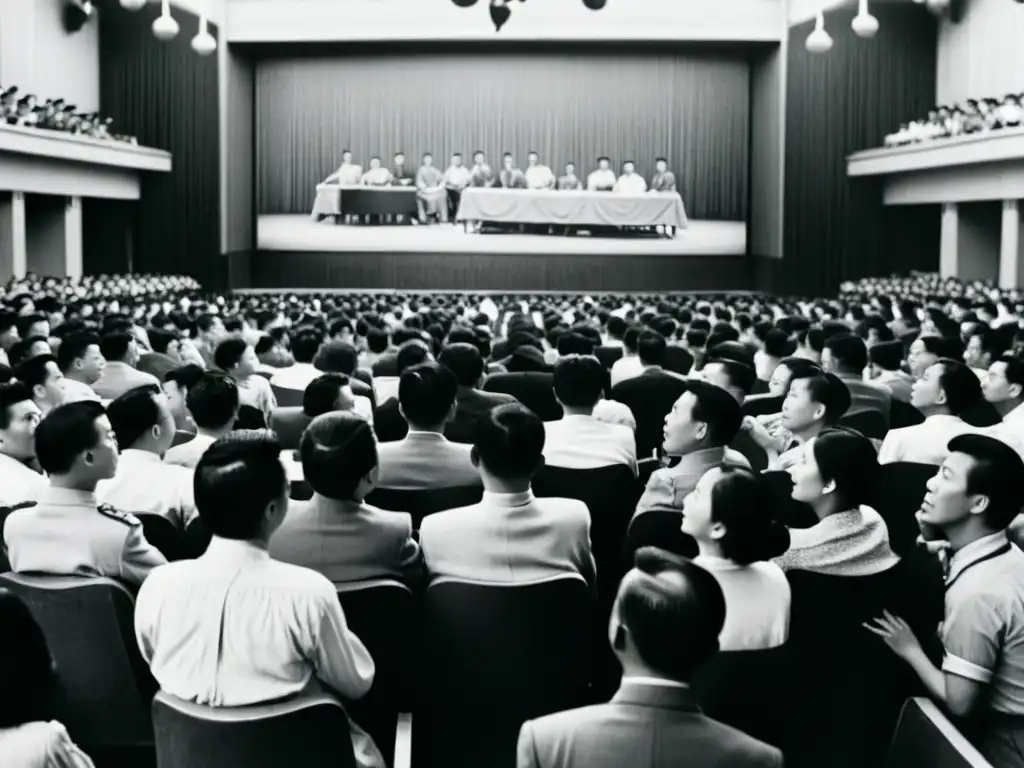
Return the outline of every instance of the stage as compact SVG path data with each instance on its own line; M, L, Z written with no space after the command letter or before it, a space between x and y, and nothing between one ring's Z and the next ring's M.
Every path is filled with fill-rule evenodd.
M644 235L608 236L500 233L466 234L461 225L401 226L336 225L328 220L317 223L307 215L260 215L258 222L256 253L230 255L230 280L233 288L310 288L500 290L736 290L750 288L745 222L693 221L673 239Z

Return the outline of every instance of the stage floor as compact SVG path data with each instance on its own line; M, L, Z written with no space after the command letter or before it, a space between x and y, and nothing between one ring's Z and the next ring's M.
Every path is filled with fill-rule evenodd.
M596 237L586 235L570 236L539 234L465 233L461 224L418 226L398 226L336 225L329 220L316 223L309 215L262 215L258 218L257 247L259 251L386 253L429 253L515 255L548 254L611 256L627 253L636 256L738 256L746 254L746 222L693 221L673 239L639 236Z

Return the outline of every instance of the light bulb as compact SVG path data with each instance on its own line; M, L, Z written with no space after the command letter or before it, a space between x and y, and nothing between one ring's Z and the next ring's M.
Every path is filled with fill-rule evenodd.
M126 10L134 12L142 9L146 4L147 0L120 0L120 6Z
M205 56L209 55L216 51L217 47L216 39L209 32L206 17L204 15L200 17L198 34L191 40L191 45L193 49L198 55Z
M170 13L169 0L162 0L162 13L154 22L152 26L152 30L155 37L162 42L166 42L175 38L179 31L179 26Z
M871 39L877 34L879 27L879 23L876 17L869 13L867 0L859 0L858 15L852 20L851 27L857 36L864 39Z
M816 17L815 27L808 37L805 44L807 51L813 54L820 54L828 52L832 48L833 42L831 37L824 28L824 24L823 13L819 11Z

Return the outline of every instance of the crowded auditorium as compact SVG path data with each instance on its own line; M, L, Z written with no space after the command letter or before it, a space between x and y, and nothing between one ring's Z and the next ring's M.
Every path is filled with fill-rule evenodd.
M1024 3L994 0L0 0L0 768L1024 768L1024 55Z

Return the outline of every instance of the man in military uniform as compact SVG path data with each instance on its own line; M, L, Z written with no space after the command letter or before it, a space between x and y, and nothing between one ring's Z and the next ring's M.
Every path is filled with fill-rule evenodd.
M35 433L37 459L49 478L49 486L44 489L36 506L10 513L4 528L4 538L12 571L21 573L28 572L56 575L100 576L122 579L132 585L141 585L153 568L166 563L165 557L146 540L139 520L130 514L97 502L95 490L98 481L114 477L118 461L117 443L103 406L93 401L81 401L59 406L40 424Z

